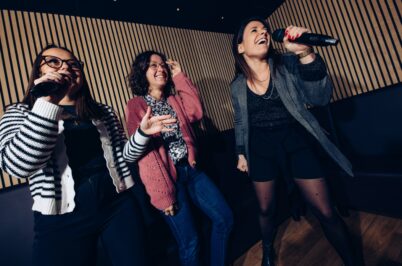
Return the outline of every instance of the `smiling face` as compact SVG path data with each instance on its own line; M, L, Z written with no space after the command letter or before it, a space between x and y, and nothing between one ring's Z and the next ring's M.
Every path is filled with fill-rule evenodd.
M166 86L168 79L168 71L166 63L163 60L159 55L154 54L150 57L149 66L146 72L146 76L149 86L149 90L157 89L160 90L164 90L162 89Z
M268 30L262 22L258 21L252 21L247 24L244 30L242 42L238 46L238 53L243 55L243 57L254 58L252 57L259 58L265 58L268 52L270 44L270 36L267 31Z
M41 75L52 72L57 72L65 76L66 80L66 84L68 84L68 90L67 94L73 96L82 86L83 82L83 78L82 69L80 64L74 56L69 52L63 49L57 48L51 48L44 51L42 55L43 58L41 63L40 72ZM59 67L55 67L60 58L63 61Z

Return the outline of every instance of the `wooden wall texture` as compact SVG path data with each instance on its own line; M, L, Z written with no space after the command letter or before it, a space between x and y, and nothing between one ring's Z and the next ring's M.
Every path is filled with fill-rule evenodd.
M289 25L295 25L307 27L313 32L333 36L340 39L340 43L334 47L319 47L315 49L325 58L335 88L333 100L339 100L395 84L400 83L402 79L402 70L401 66L402 56L401 38L402 32L401 20L402 2L395 0L311 0L304 1L298 0L286 0L268 19L273 29L284 28ZM274 44L274 48L281 48L278 44Z
M125 82L132 60L137 53L150 49L164 52L169 57L180 61L184 70L199 88L204 103L206 116L201 127L208 129L211 124L220 131L233 128L233 112L229 92L229 85L234 73L234 62L231 52L231 34L218 33L98 19L53 14L7 10L0 10L0 116L4 111L5 106L21 100L27 85L29 73L35 56L46 44L55 43L70 48L85 64L85 72L95 99L101 102L113 106L124 123L124 107L131 95ZM284 28L288 25L298 25L310 28L313 32L326 34L337 37L341 40L337 47L315 48L325 59L335 88L333 97L334 101L340 100L395 84L400 83L402 78L401 18L402 2L395 0L305 0L286 0L268 19L273 29ZM0 171L0 189L14 186L27 181L8 176ZM281 50L280 44L274 43L274 47Z
M229 93L229 83L233 77L234 63L230 48L232 35L228 34L148 25L99 19L67 16L63 15L5 10L1 10L0 15L0 84L1 88L0 107L0 117L6 106L21 100L27 85L30 71L36 54L45 46L50 43L54 43L70 48L85 64L84 70L94 97L98 101L113 106L124 124L125 119L124 108L126 103L132 95L127 86L125 78L129 72L130 66L135 55L142 51L150 49L163 52L169 57L179 61L187 74L200 89L206 112L206 119L210 119L219 130L226 130L232 128L232 110ZM17 185L27 181L12 177L0 172L0 189Z

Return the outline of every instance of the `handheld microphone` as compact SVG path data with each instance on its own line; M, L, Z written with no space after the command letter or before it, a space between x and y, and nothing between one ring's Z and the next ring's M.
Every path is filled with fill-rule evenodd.
M310 33L303 33L302 35L294 40L288 40L291 42L314 46L320 46L337 45L339 42L339 40L330 36L320 34ZM283 38L285 37L285 29L276 29L272 34L272 39L277 42L283 42Z
M30 93L35 97L37 98L54 94L58 91L67 87L66 81L62 84L52 81L45 81L47 82L42 82L35 85L30 89ZM64 77L68 77L67 75L60 73Z
M63 86L64 85L54 82L48 81L46 82L42 82L36 85L31 88L31 95L37 98L51 95L60 90Z

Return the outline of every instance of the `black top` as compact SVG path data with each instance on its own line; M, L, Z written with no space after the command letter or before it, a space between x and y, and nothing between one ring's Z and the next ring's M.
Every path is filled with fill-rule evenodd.
M96 127L90 119L85 121L78 118L76 114L75 106L62 106L66 115L64 122L64 132L67 156L69 161L69 165L72 170L73 176L76 186L82 183L88 179L90 175L95 174L101 171L107 171L106 162L100 139L100 135Z
M271 81L265 94L263 95L256 95L247 85L247 100L249 120L250 127L262 127L272 129L284 128L291 124L295 122L294 118L293 118L284 105L275 87L273 86Z

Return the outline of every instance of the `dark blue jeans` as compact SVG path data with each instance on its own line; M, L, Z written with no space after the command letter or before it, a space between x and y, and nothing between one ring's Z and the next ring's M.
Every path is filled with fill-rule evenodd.
M34 228L35 234L33 250L33 265L38 266L64 266L81 265L86 266L95 265L98 239L100 240L113 265L124 266L145 265L144 239L143 235L144 229L140 209L128 190L118 195L108 173L103 172L99 174L93 174L83 183L77 186L75 200L76 206L73 212L61 215L43 215L34 211Z
M175 216L167 216L162 213L172 232L178 244L180 260L183 266L192 266L200 264L199 253L199 239L193 216L191 212L190 201L204 213L212 221L212 228L210 240L210 266L221 266L225 265L227 242L229 236L233 225L233 217L232 212L221 193L205 173L186 165L176 167L178 174L178 179L176 183L177 202L179 209Z

